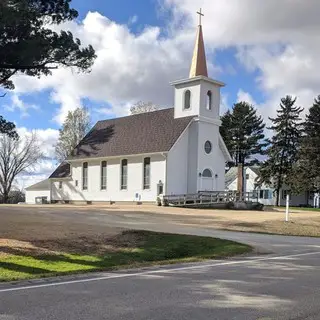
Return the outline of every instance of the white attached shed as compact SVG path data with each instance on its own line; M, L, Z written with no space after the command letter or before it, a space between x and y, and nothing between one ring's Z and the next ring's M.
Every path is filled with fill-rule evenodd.
M49 179L47 179L30 186L25 189L26 191L26 203L29 204L35 204L36 202L36 198L43 197L41 198L46 198L46 199L49 203L51 200L51 183Z

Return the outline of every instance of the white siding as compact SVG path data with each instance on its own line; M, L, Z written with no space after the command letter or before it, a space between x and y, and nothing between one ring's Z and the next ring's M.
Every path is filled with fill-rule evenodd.
M180 137L172 148L168 154L167 161L167 187L166 192L168 195L173 194L184 194L188 192L187 188L188 186L188 153L189 137L188 128Z
M29 204L35 204L35 198L38 197L47 197L48 202L50 202L51 198L50 199L51 194L50 190L46 189L47 190L26 190L26 203Z
M188 82L175 85L175 118L177 118L195 115L196 116L201 116L213 119L220 119L219 112L220 114L220 86L211 82L206 81L202 79L200 80L198 79L193 82L192 79ZM186 90L191 90L191 107L188 109L184 109L184 98ZM212 109L207 111L206 107L207 97L207 92L210 90L212 93Z
M199 122L192 122L190 126L189 127L189 131L188 152L188 186L187 193L196 193L198 190L197 181L198 183L198 129Z
M213 175L212 188L214 190L220 191L225 189L225 159L222 151L219 146L219 127L214 124L202 121L199 121L198 147L198 172L203 172L207 168L211 170ZM206 154L204 147L205 143L207 140L211 142L212 146L212 150L210 154ZM202 182L199 177L198 182L198 190L202 189Z
M132 156L121 158L94 160L88 160L88 190L82 190L82 162L72 163L72 179L69 181L63 181L62 189L59 189L59 181L53 182L52 193L52 200L59 200L86 201L155 201L157 194L157 185L160 179L165 185L165 160L164 155ZM151 169L150 174L151 184L149 190L143 190L143 161L144 157L151 157ZM127 190L120 190L120 164L122 159L128 159L128 186ZM101 190L100 167L103 160L107 160L107 190ZM78 186L76 186L76 180L78 180ZM139 196L136 198L136 193Z
M176 86L175 93L175 104L174 117L177 118L185 117L199 114L201 89L200 85L200 81L198 80L199 81L190 82ZM184 109L184 95L187 89L191 91L191 107L188 109Z

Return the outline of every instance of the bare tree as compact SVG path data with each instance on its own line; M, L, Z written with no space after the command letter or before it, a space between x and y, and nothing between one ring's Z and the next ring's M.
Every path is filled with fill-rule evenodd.
M2 197L4 203L8 203L9 199L9 195L15 179L19 174L30 171L38 164L42 157L41 150L38 141L36 133L31 134L23 139L19 138L12 138L7 135L3 134L0 137L0 194Z
M140 101L136 103L130 108L130 111L132 115L135 114L144 113L154 111L159 109L158 107L151 102L146 102Z
M80 107L73 111L69 111L65 121L59 133L59 138L58 142L55 147L56 158L61 162L65 160L72 153L75 148L91 128L91 121L90 116L88 110L84 107Z

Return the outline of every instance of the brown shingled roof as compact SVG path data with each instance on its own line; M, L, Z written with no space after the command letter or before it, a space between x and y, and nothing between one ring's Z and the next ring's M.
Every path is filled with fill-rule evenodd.
M51 175L49 178L49 179L54 178L65 178L69 176L70 176L70 164L66 162L62 162L57 168Z
M68 160L117 156L140 154L169 151L173 145L194 117L187 117L174 119L174 108L161 110L102 121L99 121L75 149L72 156L69 157Z

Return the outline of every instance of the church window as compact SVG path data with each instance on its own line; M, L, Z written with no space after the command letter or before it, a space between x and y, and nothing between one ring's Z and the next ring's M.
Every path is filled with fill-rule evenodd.
M88 164L86 161L84 164L83 162L82 175L82 186L83 190L87 190L88 188Z
M144 183L143 188L146 189L150 189L150 157L146 157L148 158L144 158L144 162L143 179Z
M62 181L60 181L59 184L59 189L62 189Z
M190 90L186 90L185 92L184 99L184 109L190 109L191 105L191 92Z
M128 163L127 159L123 159L121 162L121 190L126 190L127 188L127 181L128 167Z
M211 153L212 149L212 145L210 141L206 141L205 144L205 151L207 154Z
M208 111L209 109L209 111L212 110L212 92L209 90L207 93L207 103L206 107Z
M106 190L107 188L107 161L102 161L101 164L101 190Z
M202 177L208 178L212 178L212 173L210 169L205 169L202 174Z

